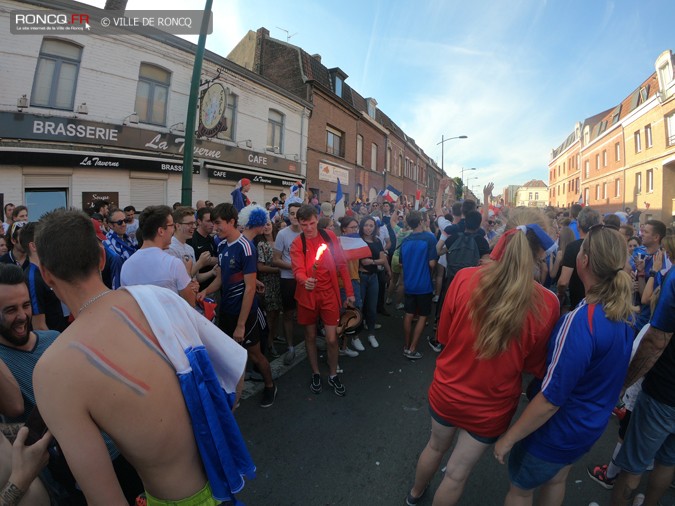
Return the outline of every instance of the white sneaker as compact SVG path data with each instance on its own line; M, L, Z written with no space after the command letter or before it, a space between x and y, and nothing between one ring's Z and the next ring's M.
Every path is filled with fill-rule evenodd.
M347 348L339 350L339 355L341 356L356 357L360 354L356 351L351 349L352 348L347 347Z
M374 326L373 330L377 330L381 329L382 325L378 323L375 323ZM365 322L364 324L364 329L366 330L370 330L367 324Z
M405 307L403 303L399 303L396 307L397 310L401 310Z
M379 346L379 344L374 335L369 335L368 338L369 343L370 343L373 348L378 348Z
M642 503L643 505L645 499L645 495L640 493L636 495L632 504L632 506L642 506Z
M360 351L365 351L365 348L362 343L360 339L361 338L356 338L352 339L352 346L355 350Z
M391 297L387 297L385 303L386 305L390 305L392 302L392 301Z
M435 303L437 303L439 301L439 297L440 296L436 295L432 298L432 302Z

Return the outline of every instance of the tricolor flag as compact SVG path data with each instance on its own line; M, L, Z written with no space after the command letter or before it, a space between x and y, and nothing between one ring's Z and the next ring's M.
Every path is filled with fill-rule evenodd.
M415 210L419 210L420 201L421 197L421 190L417 189L416 191L415 198Z
M583 193L580 193L579 199L577 203L582 206L585 206L584 197L583 198Z
M340 180L338 177L337 184L336 199L334 211L333 216L334 220L338 220L343 217L346 213L344 198L343 192L341 186Z
M386 189L382 191L382 195L384 199L391 203L395 202L400 197L401 193L401 192L397 190L389 184Z
M371 255L371 251L367 243L357 234L351 234L347 235L343 235L339 237L340 243L347 261L352 260L370 257Z

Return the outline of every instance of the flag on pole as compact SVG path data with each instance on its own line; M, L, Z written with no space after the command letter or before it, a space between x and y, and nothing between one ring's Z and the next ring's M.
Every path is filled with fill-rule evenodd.
M582 206L585 206L584 198L582 193L581 192L577 203Z
M401 192L397 190L389 184L386 189L381 192L382 195L384 199L391 203L395 202L400 197L401 193Z
M371 251L367 243L357 234L351 234L339 236L340 243L345 255L346 260L352 260L370 257L371 255Z
M421 190L419 189L416 190L415 199L415 210L419 210L420 201L421 197Z
M345 203L344 200L344 195L341 186L340 179L338 178L337 182L336 201L333 216L334 220L338 220L343 217L346 213Z

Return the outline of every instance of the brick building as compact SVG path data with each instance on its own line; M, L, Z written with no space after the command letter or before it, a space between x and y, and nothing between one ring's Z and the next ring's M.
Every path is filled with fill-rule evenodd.
M347 84L348 75L339 67L328 68L322 64L320 55L311 55L299 47L270 37L267 28L260 28L256 32L250 31L228 55L229 59L271 81L312 104L312 112L309 121L307 156L307 187L322 200L332 200L335 195L338 178L350 202L358 198L373 200L389 184L412 199L419 189L422 195L434 197L441 174L440 169L409 136L404 133L391 119L379 109L374 98L365 98Z

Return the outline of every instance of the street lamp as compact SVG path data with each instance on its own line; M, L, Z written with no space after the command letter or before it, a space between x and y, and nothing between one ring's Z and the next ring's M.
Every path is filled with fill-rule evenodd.
M478 169L474 167L472 168L466 168L468 169L462 168L461 171L461 176L463 185L464 185L464 181L463 174L465 171L474 171Z
M441 144L442 148L442 168L443 176L445 177L446 175L444 171L444 143L447 141L455 139L466 139L469 137L465 135L462 135L448 138L444 138L442 134L442 139L437 145Z

